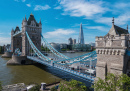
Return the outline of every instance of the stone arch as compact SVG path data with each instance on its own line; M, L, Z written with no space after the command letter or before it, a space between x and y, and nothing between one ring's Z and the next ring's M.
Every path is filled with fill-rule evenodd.
M21 60L21 64L24 65L26 64L26 60Z

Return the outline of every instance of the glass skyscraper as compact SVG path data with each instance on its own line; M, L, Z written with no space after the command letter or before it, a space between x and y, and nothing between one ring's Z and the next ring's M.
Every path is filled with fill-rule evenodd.
M84 36L83 32L82 23L80 25L80 29L78 42L80 44L84 44Z

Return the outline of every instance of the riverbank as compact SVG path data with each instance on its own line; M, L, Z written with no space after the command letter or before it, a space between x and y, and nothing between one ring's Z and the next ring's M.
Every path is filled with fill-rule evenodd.
M3 86L2 87L2 91L26 91L29 86L37 85L38 84L33 84L35 83L27 85L23 83L16 83L18 84L14 84ZM60 84L60 80L59 82L55 82L48 84L46 84L46 89L43 91L50 91L51 88ZM38 85L41 86L39 83Z

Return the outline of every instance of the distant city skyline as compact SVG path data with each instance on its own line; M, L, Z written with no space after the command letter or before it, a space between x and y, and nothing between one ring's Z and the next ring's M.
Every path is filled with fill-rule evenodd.
M42 33L48 42L63 43L68 43L68 38L72 37L74 39L78 40L79 35L80 23L82 23L84 31L84 39L86 44L90 43L91 42L95 42L95 37L98 36L104 36L108 32L111 27L112 23L112 17L115 17L115 25L117 25L125 29L127 28L127 23L129 27L130 21L130 10L129 12L130 5L129 7L130 1L128 0L101 0L72 0L24 0L1 0L0 5L0 13L1 11L0 18L0 45L7 44L11 43L11 33L12 27L14 30L16 26L19 26L21 31L21 25L23 18L25 14L28 19L31 13L32 12L37 21L41 21L40 20L41 17L42 27Z

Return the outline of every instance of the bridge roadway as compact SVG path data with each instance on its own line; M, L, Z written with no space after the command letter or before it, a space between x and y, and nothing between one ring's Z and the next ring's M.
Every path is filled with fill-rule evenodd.
M39 63L47 66L54 67L52 68L56 69L66 72L64 73L69 73L69 74L81 79L85 80L92 83L94 82L94 79L95 77L82 73L72 70L62 66L60 66L56 64L53 65L51 62L43 61L37 57L27 56L27 58L31 60Z

